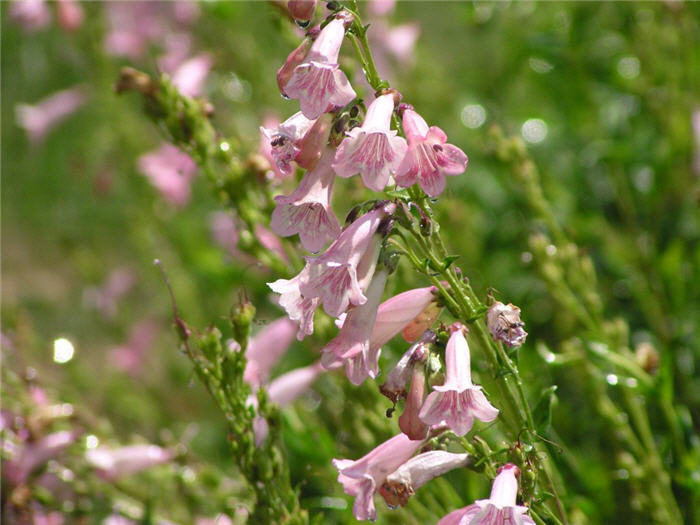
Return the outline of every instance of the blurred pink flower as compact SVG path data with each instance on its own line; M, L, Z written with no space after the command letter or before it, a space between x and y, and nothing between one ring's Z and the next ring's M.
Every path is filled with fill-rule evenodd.
M339 470L338 481L342 484L345 493L356 498L353 507L353 514L357 520L376 520L376 511L373 500L374 493L384 482L387 476L408 460L423 444L425 440L411 440L403 434L399 434L383 443L359 460L334 459L333 464Z
M113 270L109 273L101 287L89 287L85 289L83 296L84 304L101 312L103 316L111 320L117 312L117 301L132 288L136 280L136 276L132 270L126 267L120 267Z
M446 183L446 175L458 175L464 172L467 166L468 159L462 150L451 144L446 144L447 136L439 127L433 126L429 128L424 119L409 107L403 111L403 126L408 142L408 150L396 172L395 179L400 186L409 187L418 182L421 188L430 196L436 197L444 190Z
M145 357L152 344L158 330L158 324L152 320L146 320L138 323L134 326L130 330L127 342L123 345L115 347L110 351L109 356L110 361L113 366L118 369L132 375L138 374L141 370L144 362Z
M196 174L197 168L192 158L172 144L165 143L156 150L141 156L138 161L138 169L147 176L155 188L170 202L178 206L184 206L190 200L190 186L193 179Z
M200 54L178 65L172 74L172 82L183 95L191 97L196 97L201 95L205 82L207 76L212 65L212 58L207 54Z
M369 0L367 4L369 13L374 16L385 16L390 14L395 10L396 0Z
M21 25L23 29L29 32L33 32L48 26L51 20L51 15L46 0L14 0L10 3L9 12L9 16L11 20Z
M169 462L174 455L171 451L154 445L144 444L140 444L114 448L104 446L93 449L87 450L85 454L86 459L96 470L99 476L107 480L114 480L137 473L157 465Z
M311 252L319 252L327 242L337 239L341 231L341 227L330 206L331 195L335 174L331 167L334 151L328 147L314 170L307 171L296 190L287 196L278 196L274 198L277 204L272 214L270 227L279 235L285 237L298 234L305 249Z
M59 456L70 446L75 443L81 432L74 430L67 430L53 433L32 442L27 442L19 444L10 457L3 461L3 476L13 487L24 483L33 472L50 460Z
M234 218L230 213L223 211L217 211L210 214L210 227L212 236L215 242L223 249L233 255L239 254L238 248L239 234Z
M518 486L517 476L520 472L515 465L508 463L501 468L493 483L489 499L475 501L472 505L452 512L441 519L436 525L535 525L534 520L527 515L528 507L516 505Z
M388 183L391 173L395 172L405 155L407 148L406 140L401 137L397 136L397 131L390 129L392 115L394 108L394 94L386 94L377 98L370 104L362 126L354 128L348 132L338 148L333 167L339 177L348 178L360 173L365 186L376 191L382 191Z
M427 397L419 415L424 422L430 425L435 425L445 422L456 435L462 436L471 430L475 418L487 422L494 420L500 412L489 403L480 387L472 384L470 368L470 354L468 345L464 335L465 327L459 323L454 323L450 329L452 333L447 343L445 356L446 366L446 377L443 385L433 387L434 391Z
M57 92L41 100L33 105L19 104L15 107L17 124L26 130L30 143L37 144L55 127L85 104L87 100L87 93L84 86L77 86L72 88Z
M290 98L299 100L302 113L309 119L316 119L323 113L338 107L344 106L353 100L356 95L345 74L338 66L338 56L345 32L344 21L340 19L335 19L322 29L302 63L296 66L289 80L284 87L283 93Z
M346 368L346 374L351 383L359 385L369 376L373 378L378 374L379 349L372 353L370 347L370 335L377 315L377 311L386 283L388 275L386 270L382 269L375 274L367 290L367 299L365 303L350 309L339 332L322 350L322 363L325 369L337 368L342 363Z
M336 317L347 310L350 305L357 306L365 303L367 299L364 294L374 272L381 242L381 238L375 233L384 219L395 210L395 204L389 203L376 208L357 219L342 231L334 243L320 256L307 256L307 265L303 271L299 286L301 294L305 299L319 297L327 314Z
M414 495L417 490L429 481L454 469L466 466L470 459L468 454L459 454L438 450L423 453L413 457L403 464L395 471L389 475L379 489L380 494L391 508L406 505L410 496Z
M64 525L64 517L60 512L56 511L46 513L42 512L33 512L33 525Z
M234 523L227 515L223 514L219 514L212 518L198 517L195 521L195 525L234 525Z
M287 317L282 317L265 326L260 332L250 339L246 352L247 363L243 379L254 388L258 388L262 384L267 382L272 368L286 352L293 341L298 329L298 324Z
M75 31L81 26L84 20L84 12L82 7L77 0L56 0L57 18L60 26L67 31Z
M262 245L265 248L269 251L276 253L282 260L287 261L289 260L282 243L279 237L273 232L261 224L256 224L254 228L254 233L255 235Z

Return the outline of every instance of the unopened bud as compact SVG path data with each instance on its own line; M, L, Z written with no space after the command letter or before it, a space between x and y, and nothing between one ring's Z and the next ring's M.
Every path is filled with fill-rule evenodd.
M317 0L289 0L288 7L290 14L298 21L304 21L308 22L313 16L316 8Z
M247 347L247 343L249 338L252 324L256 311L255 306L246 298L242 298L239 304L233 307L231 313L231 323L232 323L234 339L240 344L244 351Z
M282 95L286 96L285 90L284 88L289 81L296 67L304 61L312 45L312 38L306 37L296 49L291 52L282 66L277 73L277 80L278 86Z
M121 68L119 78L115 86L115 90L118 95L126 91L131 90L135 90L145 95L153 95L156 89L156 85L148 74L135 69L131 67L126 66Z
M660 359L658 352L649 342L641 342L635 349L635 360L646 372L651 373L655 372L658 368Z
M520 319L520 309L512 304L505 305L497 300L489 309L487 315L487 325L494 339L502 342L510 347L522 345L525 341L527 334L523 328L524 324Z

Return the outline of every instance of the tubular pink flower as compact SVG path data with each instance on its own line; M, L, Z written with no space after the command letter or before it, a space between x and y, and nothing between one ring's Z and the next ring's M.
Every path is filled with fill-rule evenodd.
M196 165L189 155L181 151L177 147L170 144L165 143L156 150L141 156L138 161L138 169L147 176L155 188L170 202L178 206L183 206L190 200L190 186L197 170Z
M36 441L26 443L17 451L16 456L3 461L3 476L14 486L24 483L33 472L50 460L59 456L81 436L79 431L66 430L53 433L45 436Z
M287 317L282 317L269 324L251 339L246 350L247 363L243 379L255 389L268 380L272 367L276 364L292 343L299 328L298 324Z
M310 49L313 42L312 37L306 36L300 45L289 54L284 64L280 68L277 73L277 82L279 90L283 96L288 97L284 89L292 76L296 67L303 63Z
M319 298L327 314L336 318L351 305L358 306L368 301L364 293L374 272L381 241L375 234L383 219L394 211L396 204L388 203L365 214L343 230L337 239L321 256L307 257L307 266L302 273L304 277L299 281L299 289L304 298Z
M273 291L280 294L279 303L285 310L290 319L299 323L299 328L297 334L297 339L301 341L304 337L313 333L313 318L315 311L319 304L319 297L306 298L302 296L300 289L300 283L307 278L308 272L308 266L302 270L302 272L291 280L281 279L267 284Z
M494 481L489 499L475 501L472 505L452 512L441 519L436 525L535 525L534 519L527 515L528 507L516 505L516 500L518 489L517 476L519 472L516 466L510 463L502 466Z
M210 56L206 54L200 54L180 64L173 73L172 78L172 82L183 95L191 97L196 97L200 95L203 89L206 78L212 65L212 60Z
M34 105L18 104L15 109L17 124L26 130L30 143L37 144L54 128L85 104L87 100L86 89L82 86L79 86L57 92L41 100Z
M414 495L417 490L428 482L454 469L466 466L470 460L470 456L466 454L459 454L442 451L430 451L416 456L410 459L387 477L385 481L379 489L379 492L389 507L393 508L406 505L410 496Z
M451 327L452 333L447 344L445 357L446 363L446 377L444 385L432 387L436 390L427 397L419 415L424 422L430 425L436 425L444 421L455 434L463 436L472 428L475 418L487 422L494 420L497 416L499 411L488 402L480 387L472 384L470 369L470 355L468 345L465 337L463 325L456 323Z
M88 462L95 467L99 475L106 480L113 480L140 472L154 466L168 462L173 458L173 452L155 445L139 444L112 449L107 447L100 447L87 451L85 456Z
M371 345L372 349L380 348L412 322L436 300L434 292L436 287L429 287L413 289L399 294L383 302L378 309L376 321L372 330L371 339Z
M339 223L330 207L331 194L335 175L330 165L333 157L333 150L327 149L314 170L306 173L296 190L287 196L279 196L275 198L277 205L272 214L270 226L274 232L283 237L299 234L302 243L305 249L311 252L319 252L328 241L332 241L338 238L341 228Z
M340 19L334 19L320 33L312 45L304 61L295 68L289 80L284 86L283 93L290 98L299 100L302 113L309 119L316 119L323 113L346 105L356 97L356 93L351 86L344 72L339 69L338 62L338 57L345 31L344 22Z
M333 166L339 177L348 178L360 173L365 186L376 191L382 191L389 181L390 174L396 171L405 155L407 150L406 140L398 136L396 131L390 129L391 118L394 108L394 97L391 93L377 98L370 104L362 126L354 128L348 132L346 137L341 143L338 149Z
M367 291L367 302L362 305L354 307L349 311L337 336L322 349L322 363L325 369L336 368L340 362L346 365L346 375L353 384L359 385L369 376L373 378L377 376L378 370L379 349L371 353L370 344L370 334L375 321L380 300L386 284L388 273L383 269L374 275Z
M469 160L462 150L451 144L446 143L447 137L441 129L435 126L429 127L423 118L411 109L406 109L403 114L403 126L408 142L408 150L397 171L395 177L397 184L404 187L408 187L418 182L421 188L429 195L434 197L439 195L444 190L446 183L446 175L458 175L464 172Z
M299 111L281 124L275 129L268 129L264 127L260 127L261 132L269 142L270 146L271 155L276 165L284 175L291 175L293 172L292 162L300 152L299 142L314 125L315 121L307 118Z
M392 370L387 374L385 382L380 387L380 392L395 403L400 399L406 397L406 390L415 365L426 360L428 356L427 345L435 340L435 334L431 332L427 332L425 336L421 340L414 344L406 351Z
M408 460L423 444L425 440L411 440L403 434L399 434L380 445L359 460L334 459L333 464L339 470L338 481L342 484L345 493L356 498L353 507L353 513L356 519L363 520L376 520L376 511L373 500L373 496L378 487L382 485L387 476Z

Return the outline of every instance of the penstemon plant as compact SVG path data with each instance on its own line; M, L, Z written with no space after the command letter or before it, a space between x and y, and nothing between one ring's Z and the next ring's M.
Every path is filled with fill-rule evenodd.
M422 486L454 469L466 468L493 481L490 496L451 510L438 524L572 523L576 486L567 486L559 469L568 468L566 448L558 438L550 417L557 387L551 385L535 400L524 384L518 358L527 335L517 306L477 294L449 248L433 211L450 177L467 171L468 157L438 126L432 126L380 75L358 3L327 1L323 18L314 1L289 1L288 14L308 30L277 73L278 86L296 112L276 128L263 128L274 166L216 133L208 118L211 109L206 102L181 94L166 75L155 78L125 67L116 90L141 92L146 110L172 142L192 157L208 178L223 204L234 209L244 224L238 249L253 256L276 277L268 284L288 316L270 325L268 334L249 339L256 308L245 299L231 312L233 342L226 342L219 330L196 331L180 317L173 298L175 323L186 355L227 419L233 453L253 495L249 519L256 523L307 523L309 519L290 480L277 407L291 402L324 372L343 368L350 389L370 381L402 412L391 424L395 435L370 449L359 459L336 458L332 462L343 491L353 499L353 514L357 520L376 520L375 495L380 495L391 509L406 504ZM521 143L494 129L491 133L495 157L510 164L522 186L532 214L545 224L553 241L539 234L530 241L539 269L555 300L575 315L583 330L566 353L546 356L549 367L579 360L592 388L596 412L613 430L621 465L635 464L640 470L630 485L654 523L682 523L683 519L671 487L671 479L651 433L649 415L641 400L654 395L654 380L628 349L624 325L606 320L594 288L594 266L568 238L542 194L535 167ZM295 336L299 341L309 337L319 349L318 362L269 381L269 370ZM364 187L342 226L331 206L333 188L358 175ZM366 99L358 98L359 80L354 85L340 64L341 46L348 40L370 88ZM398 268L409 268L422 276L423 287L403 291L382 301ZM275 195L266 175L271 168L286 176L304 172L297 187L287 195ZM408 348L393 368L380 366L381 347L400 334ZM619 399L609 396L600 379L610 367L629 379ZM684 446L675 406L666 402L659 405L681 455ZM283 238L275 251L255 233L261 224ZM563 255L552 259L550 245ZM297 234L304 252L292 240Z

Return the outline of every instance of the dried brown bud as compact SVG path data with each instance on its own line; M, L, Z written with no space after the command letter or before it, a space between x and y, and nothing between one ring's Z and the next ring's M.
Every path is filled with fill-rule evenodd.
M487 325L494 339L502 342L511 347L522 345L527 337L527 333L523 328L524 324L520 319L520 309L512 304L505 305L497 300L489 309L487 315Z

